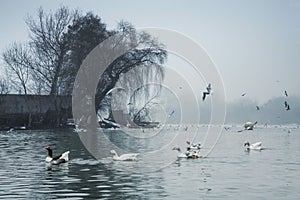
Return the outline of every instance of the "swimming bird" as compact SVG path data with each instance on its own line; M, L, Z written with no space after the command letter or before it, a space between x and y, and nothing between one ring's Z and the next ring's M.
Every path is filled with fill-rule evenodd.
M172 149L173 150L177 150L179 154L176 156L179 158L195 159L199 158L203 158L203 156L202 156L195 150L192 151L188 150L184 153L180 151L182 150L177 146Z
M138 154L136 153L123 154L119 156L115 150L111 150L110 153L111 154L113 155L113 160L118 161L136 161L137 159Z
M257 121L253 123L251 122L246 122L244 125L244 129L243 130L239 130L236 132L241 132L245 130L253 130L254 127L257 123Z
M284 93L287 98L288 96L288 94L286 90L285 89Z
M286 108L286 110L290 110L290 105L288 104Z
M245 93L244 93L240 96L245 96L247 94Z
M175 146L177 147L173 147L172 150L177 150L178 152L178 153L177 157L180 158L187 158L187 152L185 153L182 152L180 148L181 147Z
M70 152L68 151L67 151L62 154L58 155L54 157L53 156L53 151L51 147L47 146L43 148L45 148L48 152L48 155L45 160L47 162L49 162L56 165L67 162L69 161L69 157L68 156Z
M258 150L258 151L262 150L262 146L261 148L262 144L262 142L257 142L252 144L251 145L249 141L245 141L244 143L244 147L247 148L244 150L248 151L253 150Z
M260 110L259 106L256 106L256 110Z
M189 146L187 148L188 151L192 149L196 149L197 150L201 149L201 143L195 144L191 144L189 140L186 141L186 142Z
M206 88L207 91L203 92L202 100L204 101L207 95L209 95L211 92L211 85L210 82Z

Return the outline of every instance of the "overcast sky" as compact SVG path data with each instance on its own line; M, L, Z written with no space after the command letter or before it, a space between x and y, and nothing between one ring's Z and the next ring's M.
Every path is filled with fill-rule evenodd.
M0 49L1 53L11 42L22 42L28 39L27 27L24 21L27 15L36 16L37 10L41 5L45 10L55 10L63 4L71 8L78 8L84 12L91 11L100 16L110 29L114 29L120 20L130 21L136 28L147 27L165 28L177 31L189 37L203 47L216 65L223 80L228 102L241 98L241 93L247 93L247 97L262 103L273 97L282 96L285 89L292 95L300 95L300 77L300 1L295 0L249 1L201 1L197 0L185 1L174 0L130 1L118 1L114 0L104 1L77 1L73 0L59 1L49 1L29 0L25 1L9 0L1 0L0 5L1 16L0 21Z

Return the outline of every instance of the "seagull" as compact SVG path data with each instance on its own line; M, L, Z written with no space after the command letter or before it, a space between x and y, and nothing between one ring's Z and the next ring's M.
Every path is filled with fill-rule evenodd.
M173 110L169 115L168 117L170 118L174 113L176 111Z
M195 149L193 150L197 149L197 150L201 149L201 143L195 144L191 144L191 143L188 139L186 142L189 146L187 148L188 151L192 149Z
M211 85L210 82L206 88L207 91L203 92L203 95L202 100L204 101L206 97L207 94L208 96L211 92Z
M175 147L171 150L177 150L178 152L178 153L177 157L180 158L195 159L199 158L203 158L203 156L201 156L198 152L194 150L193 151L187 150L184 154L178 146Z
M290 110L290 106L287 102L286 100L284 103L286 110Z
M287 98L288 96L288 94L286 90L285 89L284 93Z

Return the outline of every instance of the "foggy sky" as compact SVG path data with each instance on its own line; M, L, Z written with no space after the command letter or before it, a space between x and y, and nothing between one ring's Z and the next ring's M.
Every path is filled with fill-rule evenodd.
M170 0L162 1L157 0L151 1L54 1L45 1L31 0L27 1L3 0L0 4L0 25L1 29L0 36L0 49L1 53L11 42L25 42L28 38L27 26L24 21L27 15L36 16L38 7L42 6L46 11L55 10L63 4L71 8L78 8L84 12L91 11L100 16L110 29L116 28L116 23L123 19L132 23L136 28L143 27L160 27L177 31L189 37L203 47L216 65L223 80L227 101L234 101L240 99L242 93L247 93L247 97L259 103L263 103L274 97L279 97L283 95L283 91L287 90L291 96L300 96L300 90L297 88L300 84L299 76L300 72L300 1L293 0L289 1L273 1L199 1L195 0L189 1ZM196 91L205 89L205 84L191 87ZM174 68L181 68L175 62L169 61ZM3 67L1 62L0 71L3 77Z

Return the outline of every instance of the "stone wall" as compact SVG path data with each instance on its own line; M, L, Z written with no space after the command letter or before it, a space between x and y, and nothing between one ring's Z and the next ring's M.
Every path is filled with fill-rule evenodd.
M0 95L0 129L5 129L13 127L23 126L32 128L39 127L52 127L63 126L67 118L72 118L72 100L71 96L59 96L37 95L24 95L6 94L4 95Z

